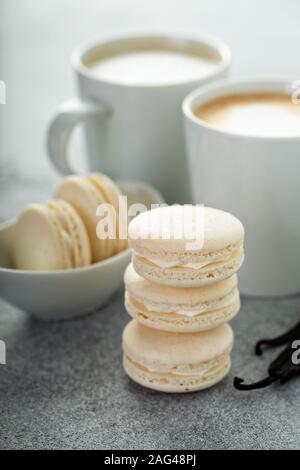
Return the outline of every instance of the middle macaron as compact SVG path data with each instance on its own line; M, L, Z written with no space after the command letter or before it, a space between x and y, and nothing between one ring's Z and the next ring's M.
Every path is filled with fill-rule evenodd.
M240 308L240 298L237 286L237 276L235 275L211 285L187 288L182 288L167 286L155 283L141 277L134 269L131 263L125 271L124 280L126 289L125 294L125 307L130 316L136 319L145 326L163 331L192 333L212 329L223 323L230 321L238 312Z

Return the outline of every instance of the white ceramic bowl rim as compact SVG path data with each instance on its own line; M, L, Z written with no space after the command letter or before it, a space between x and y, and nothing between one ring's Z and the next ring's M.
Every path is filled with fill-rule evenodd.
M300 135L285 135L281 136L269 135L254 135L239 133L235 133L221 129L207 123L196 116L193 110L200 105L208 102L213 99L231 94L245 92L277 92L290 95L292 91L292 83L297 79L294 77L268 77L253 77L234 79L223 79L211 84L199 87L187 95L182 104L182 111L186 117L197 125L209 131L214 132L237 139L256 140L267 140L271 139L275 140L300 140Z
M189 33L163 32L158 31L154 32L144 32L124 33L99 37L85 42L77 47L71 56L71 63L74 70L86 77L107 85L113 86L133 88L146 88L169 87L195 83L195 86L202 79L208 80L214 77L221 76L226 69L231 65L231 53L229 48L223 41L208 35L193 35ZM146 85L126 84L110 81L104 81L94 76L91 72L90 68L83 63L87 55L97 51L98 49L115 44L137 41L151 41L160 39L162 43L169 43L176 44L187 47L190 45L198 45L204 48L212 50L219 56L220 60L211 72L204 77L200 76L196 79L188 81L163 84Z

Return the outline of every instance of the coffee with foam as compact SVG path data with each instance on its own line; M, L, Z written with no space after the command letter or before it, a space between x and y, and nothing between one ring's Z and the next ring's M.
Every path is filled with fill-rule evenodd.
M196 80L209 75L214 71L219 62L213 57L211 57L206 54L200 54L185 52L163 48L141 50L131 51L113 55L95 60L89 64L89 66L94 76L101 80L125 85L146 86L166 85Z
M223 131L240 134L263 136L291 136L295 135L300 136L300 105L293 104L291 96L280 93L263 92L261 93L244 93L232 94L220 97L199 106L194 110L195 115L208 124Z

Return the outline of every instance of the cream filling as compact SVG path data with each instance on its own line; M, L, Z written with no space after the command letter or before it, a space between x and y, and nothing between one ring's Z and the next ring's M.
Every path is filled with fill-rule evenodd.
M159 268L186 268L194 270L198 270L204 267L207 267L211 265L223 264L238 255L242 252L242 244L234 245L231 249L220 250L214 253L201 256L198 257L204 261L196 262L188 262L183 259L178 257L171 260L170 261L166 260L167 254L165 257L161 256L152 256L147 254L141 253L135 250L133 251L138 257L143 258L146 262L150 262Z
M186 268L190 268L196 270L200 269L201 268L210 264L210 261L207 261L199 263L183 263L182 264L180 260L172 261L164 261L164 260L160 258L150 257L145 258L150 261L154 264L159 267L164 268L178 267L178 266Z
M227 363L231 349L230 347L226 352L216 358L209 361L196 364L180 364L172 367L162 364L156 366L152 366L147 363L142 364L139 362L133 359L125 352L124 353L127 361L134 366L144 371L152 374L164 376L185 377L198 377L201 375L209 373L214 371Z
M170 304L160 303L148 301L137 299L137 300L141 306L145 313L155 312L158 313L165 313L176 314L191 318L198 316L212 310L226 307L235 304L239 299L239 294L238 290L235 286L228 294L223 297L210 302L203 302L199 304L193 306L175 305L170 306ZM132 295L126 297L128 301L130 303Z

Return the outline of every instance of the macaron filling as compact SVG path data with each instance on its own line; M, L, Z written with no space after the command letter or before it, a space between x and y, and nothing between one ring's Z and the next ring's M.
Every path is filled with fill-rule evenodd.
M175 251L155 250L154 247L150 250L135 241L130 241L135 254L153 261L163 266L166 264L172 263L172 265L181 265L186 264L205 265L218 260L226 258L233 252L243 247L243 243L241 241L234 244L230 244L223 248L216 250L208 250L204 249L196 251L181 251Z
M123 361L125 371L127 372L128 376L141 385L155 390L173 393L198 391L210 387L223 379L227 375L230 368L230 359L221 367L209 373L198 376L174 376L166 374L164 376L140 369L131 364L125 357Z
M126 302L130 306L139 310L143 313L148 313L153 312L173 315L179 315L192 318L214 310L236 305L239 301L239 295L238 290L235 286L229 293L222 297L211 301L203 301L199 303L191 305L184 304L175 304L171 305L162 302L160 303L149 300L142 299L135 296L131 293L127 291L126 294Z
M232 255L227 261L212 263L198 270L187 268L181 266L169 268L161 268L143 258L133 255L133 266L138 273L145 278L153 282L160 282L167 285L178 285L180 282L182 286L189 287L210 284L223 279L230 277L239 269L243 262L244 256L243 249Z
M125 350L124 354L128 361L134 364L138 367L152 373L159 374L165 374L177 376L198 376L217 367L221 364L223 365L226 361L231 351L231 346L222 354L208 361L203 362L196 364L176 364L171 366L162 362L154 364L144 358L142 361L136 359Z
M211 266L216 267L230 261L238 256L241 256L243 252L243 248L241 243L235 245L231 245L225 249L214 252L201 253L197 255L193 254L188 255L186 252L180 256L180 253L176 254L167 254L164 256L151 255L140 252L139 250L133 249L134 254L139 261L152 265L158 268L181 268L193 270L198 270L204 268L209 269Z

